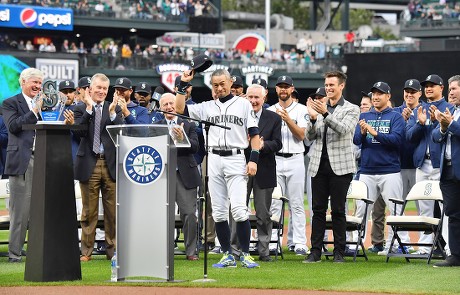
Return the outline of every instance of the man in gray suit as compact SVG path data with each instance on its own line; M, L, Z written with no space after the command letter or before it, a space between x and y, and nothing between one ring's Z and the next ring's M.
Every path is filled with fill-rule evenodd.
M33 154L34 150L35 130L23 130L22 126L26 124L36 124L39 118L39 111L42 101L40 100L34 102L34 97L38 95L41 89L44 76L40 70L33 68L29 68L22 71L19 78L19 82L22 92L8 99L3 102L3 113L8 132L8 139L7 153L4 173L9 176L10 191L10 198L9 209L10 213L9 244L9 262L21 262L21 252L24 245L29 219L34 157Z
M338 71L325 73L325 89L327 96L327 103L309 98L307 102L308 111L310 118L307 137L311 141L316 140L311 156L307 173L312 177L312 207L313 211L311 241L312 243L311 252L303 263L320 262L324 236L329 196L331 204L334 241L334 262L344 262L346 235L345 205L347 192L354 172L356 172L356 166L353 153L353 145L352 140L354 132L360 113L359 107L345 100L342 94L347 78L345 74Z

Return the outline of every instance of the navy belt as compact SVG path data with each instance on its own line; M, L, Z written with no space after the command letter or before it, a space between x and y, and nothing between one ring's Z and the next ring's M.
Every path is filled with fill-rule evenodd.
M238 154L241 154L241 150L237 149L233 150L221 150L213 149L210 151L214 154L221 156L230 156Z
M297 155L300 153L276 153L277 156L280 156L285 158L289 158L295 155Z

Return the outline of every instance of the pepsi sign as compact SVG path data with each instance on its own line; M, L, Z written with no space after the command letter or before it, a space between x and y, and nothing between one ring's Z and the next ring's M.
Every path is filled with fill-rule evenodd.
M18 5L0 5L0 27L7 27L20 28L33 29L56 30L73 31L73 11L70 9L34 7L29 7Z

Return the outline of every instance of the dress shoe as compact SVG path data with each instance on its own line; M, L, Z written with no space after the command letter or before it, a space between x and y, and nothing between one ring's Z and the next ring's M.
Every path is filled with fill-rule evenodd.
M439 262L436 263L432 266L435 267L459 267L460 265L460 258L454 257L456 256L451 255L446 258L446 260Z
M344 263L345 261L345 260L342 254L338 252L335 252L334 255L333 262L336 263Z
M19 263L21 262L21 258L11 258L11 256L8 260L9 263Z
M191 261L195 261L199 260L199 257L196 255L192 255L190 256L186 256L186 259Z
M259 256L259 260L265 262L272 262L274 261L271 257L267 255L268 256Z
M80 259L81 262L87 262L91 260L92 260L91 256L81 256Z
M312 253L310 253L306 258L306 259L301 262L305 263L312 263L321 262L321 258Z

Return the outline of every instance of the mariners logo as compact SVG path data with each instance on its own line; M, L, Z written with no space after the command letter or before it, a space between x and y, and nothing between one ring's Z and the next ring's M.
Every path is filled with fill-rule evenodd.
M28 28L31 28L36 26L38 22L38 16L37 12L33 9L29 8L25 8L21 13L20 16L20 20L23 25Z
M163 160L160 154L157 150L150 146L145 145L141 145L134 148L128 153L127 153L123 162L124 173L128 179L137 184L145 185L150 184L154 182L159 179L162 174L164 170L164 165Z

